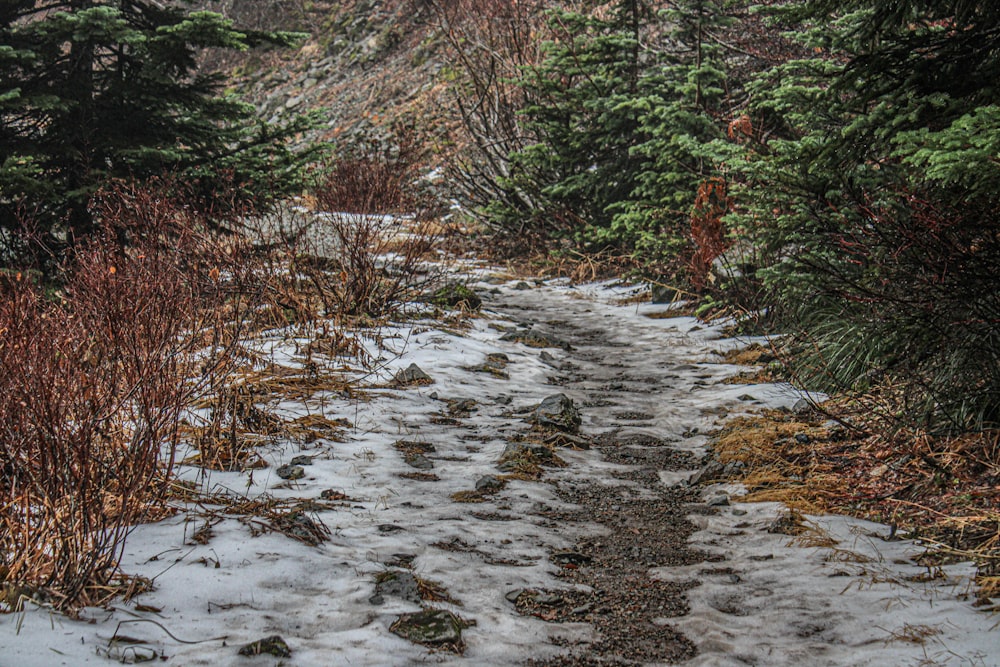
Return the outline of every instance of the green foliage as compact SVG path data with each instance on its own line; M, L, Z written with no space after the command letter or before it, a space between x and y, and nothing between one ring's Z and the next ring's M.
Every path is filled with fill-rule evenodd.
M921 426L957 430L982 428L1000 421L1000 309L998 187L998 56L995 48L1000 30L1000 12L992 3L967 1L882 3L858 0L844 4L817 0L783 8L816 54L813 59L787 62L760 77L753 87L753 115L759 140L745 155L726 163L745 180L738 213L730 222L759 230L772 262L758 273L771 290L777 313L793 332L801 376L828 388L857 389L885 380L894 388L888 401L897 416Z
M679 256L689 247L688 220L700 183L714 174L717 146L711 142L724 136L717 113L727 96L725 67L720 48L707 37L711 29L726 24L721 2L694 0L675 3L675 9L659 14L639 0L618 0L604 16L566 12L553 13L549 22L555 38L546 45L543 63L525 72L519 81L531 103L522 112L523 127L538 141L511 156L512 174L506 186L522 195L504 200L525 202L524 207L495 207L493 216L508 227L523 226L526 218L553 234L569 237L588 247L636 251L651 261Z
M29 209L50 236L67 231L72 239L88 235L95 228L87 203L98 187L112 178L143 178L169 172L200 185L208 203L219 179L243 185L249 200L262 203L296 188L303 160L287 148L288 140L303 124L272 128L254 119L253 108L232 97L218 95L222 77L198 72L196 58L202 48L246 49L261 42L288 46L297 36L290 33L241 32L220 15L207 12L186 12L176 6L147 0L64 0L44 3L21 0L0 7L0 155L0 229L16 227L21 211Z

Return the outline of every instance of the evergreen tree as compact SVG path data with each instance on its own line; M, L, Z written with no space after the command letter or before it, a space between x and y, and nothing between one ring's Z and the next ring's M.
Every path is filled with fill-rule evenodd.
M271 128L253 120L253 108L229 96L218 96L221 76L198 73L196 57L202 48L243 49L266 42L288 46L297 36L290 33L241 33L219 14L186 11L174 5L148 0L7 0L0 7L0 230L15 227L19 209L28 209L48 232L67 231L71 239L91 234L94 225L87 204L96 187L110 178L142 178L170 171L200 185L208 198L223 179L243 185L249 198L277 194L294 183L302 163L284 144L296 127Z
M929 426L957 429L978 428L1000 421L1000 230L1000 171L996 159L999 133L1000 11L993 3L966 0L893 2L815 0L786 8L785 16L794 20L818 56L779 67L757 82L755 116L774 138L756 147L749 162L733 160L732 166L748 173L752 197L744 219L768 220L767 239L777 263L764 272L787 323L801 330L802 372L834 388L862 388L878 377L893 380L896 415Z
M602 15L559 12L551 20L556 39L548 44L543 64L525 73L521 81L533 103L523 110L523 125L538 141L511 157L513 175L507 186L528 194L521 199L537 203L536 211L498 209L493 213L513 226L528 215L590 247L636 252L648 261L678 264L678 257L691 251L690 217L700 184L715 174L717 146L712 142L724 136L724 101L728 95L723 51L712 32L728 25L724 5L718 0L676 0L669 10L658 12L640 0L617 0Z
M648 94L631 100L639 118L641 142L631 150L642 169L628 198L614 207L616 214L612 222L612 234L628 239L647 260L680 268L689 265L694 243L691 232L691 220L699 190L711 179L718 179L724 192L724 182L719 177L718 165L725 154L725 126L732 82L728 81L724 50L715 37L732 24L720 0L677 0L661 16L669 27L663 61L646 74Z
M519 82L531 102L522 112L522 123L527 134L537 142L511 156L511 177L505 186L526 193L520 200L534 203L535 210L510 210L496 207L491 213L509 226L520 226L523 218L538 220L537 227L551 226L547 231L575 236L580 241L593 240L593 230L610 226L609 207L627 197L635 185L635 172L631 150L638 142L639 122L634 110L622 105L638 95L648 52L640 48L640 32L651 14L641 0L618 0L606 16L554 10L548 21L554 37L545 46L543 63L524 72Z

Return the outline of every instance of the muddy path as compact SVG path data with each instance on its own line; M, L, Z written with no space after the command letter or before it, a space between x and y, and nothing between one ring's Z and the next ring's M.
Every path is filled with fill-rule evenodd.
M690 548L687 541L696 529L687 516L693 512L717 512L687 485L664 483L685 478L699 468L703 438L696 436L716 418L714 400L701 397L699 390L722 379L726 373L706 359L705 339L718 334L698 334L698 326L684 321L684 330L652 325L645 332L638 322L598 310L585 295L553 302L538 290L502 294L489 302L489 307L515 321L539 339L560 346L562 352L546 381L578 404L583 418L581 431L593 441L584 465L573 465L548 474L545 481L569 508L536 513L554 531L575 542L556 579L583 590L570 593L548 590L516 597L516 608L554 623L583 621L594 625L594 640L567 647L566 655L531 663L560 665L676 663L694 656L695 644L672 626L671 619L689 612L685 592L700 582L667 582L650 576L651 569L718 561L719 557Z
M510 281L481 268L466 279L484 299L476 317L409 319L360 336L375 365L351 370L342 357L324 356L322 343L291 330L266 334L252 351L267 363L250 374L260 386L331 387L260 396L255 408L295 430L263 439L255 450L268 467L224 472L181 463L176 474L191 492L173 501L177 514L133 531L122 555L122 570L150 582L143 594L70 619L49 613L43 604L0 618L0 666L38 667L145 662L189 666L610 665L767 666L1000 665L986 615L977 616L959 596L973 570L924 567L913 544L886 540L888 528L830 517L812 517L797 538L780 531L786 510L777 504L740 504L738 487L691 484L707 460L710 432L728 417L759 407L790 407L800 398L789 386L728 384L724 380L744 369L723 363L719 351L747 344L690 318L672 317L666 306L635 303L630 286ZM346 372L356 389L343 391Z

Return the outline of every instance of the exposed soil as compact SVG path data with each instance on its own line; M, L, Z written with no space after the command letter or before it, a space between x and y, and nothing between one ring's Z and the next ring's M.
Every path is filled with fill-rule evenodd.
M571 369L549 378L549 383L577 398L585 413L604 425L596 435L594 450L613 468L604 479L579 478L571 467L545 478L555 486L557 496L577 509L537 513L553 522L553 530L573 535L581 532L580 524L598 524L576 542L573 552L554 554L549 558L563 567L559 577L579 591L524 591L514 600L518 611L555 623L584 621L593 624L597 637L591 644L567 646L564 654L553 659L532 661L531 665L623 665L682 662L696 654L693 642L671 626L670 619L688 613L685 591L698 582L678 583L658 581L650 577L650 568L689 565L719 558L690 549L686 542L695 529L686 516L694 511L715 511L701 504L693 490L662 484L659 472L699 468L699 458L672 445L677 435L657 426L655 411L645 406L669 401L663 391L670 374L647 366L637 348L625 351L614 327L595 327L583 303L577 318L553 312L530 298L494 306L498 311L513 306L534 331L560 342L568 352L560 368ZM609 356L608 349L623 350Z

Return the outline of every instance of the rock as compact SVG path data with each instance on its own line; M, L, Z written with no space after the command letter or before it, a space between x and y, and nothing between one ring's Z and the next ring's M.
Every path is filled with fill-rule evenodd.
M563 394L557 394L544 399L535 410L531 418L531 422L542 428L551 429L571 433L578 433L582 419L572 400Z
M777 518L766 528L766 532L773 534L779 534L793 536L800 535L806 530L799 518L792 515L784 515Z
M738 460L734 460L727 463L723 467L721 472L723 477L730 477L740 474L746 467L745 462Z
M475 486L476 491L487 493L494 493L503 489L506 485L506 481L494 475L486 475L477 480Z
M526 592L525 589L514 589L505 594L505 599L512 603L516 603L519 598Z
M557 595L546 593L538 593L532 596L533 603L544 606L557 606L563 603L563 598Z
M403 531L406 529L402 527L394 524L381 524L377 526L377 530L382 533L393 533Z
M571 351L572 347L566 342L553 339L533 329L524 330L509 332L500 337L500 340L506 342L517 342L529 347L538 348L561 348L567 351Z
M531 289L531 285L524 281L520 281L514 285L514 289L524 291L522 290L527 290Z
M545 445L536 443L507 443L498 463L501 471L508 472L517 470L519 462L526 461L538 464L552 464L555 460L555 456L552 450Z
M293 466L297 466L312 465L314 459L310 456L304 455L298 455L291 460L289 465Z
M270 655L279 658L286 658L291 657L291 650L283 638L277 635L275 635L252 642L239 649L239 655L248 656Z
M804 414L810 412L812 408L811 403L807 399L803 398L799 398L792 406L791 411L796 414Z
M717 479L724 475L725 467L717 460L713 459L708 464L689 479L689 484L693 486L709 482Z
M316 546L327 540L328 531L325 526L312 519L301 511L295 511L279 516L274 521L274 527L285 535L301 541L312 546Z
M456 399L447 401L448 405L448 413L454 417L466 417L470 416L472 412L477 410L477 402L473 399Z
M405 369L401 370L395 375L394 382L398 385L402 386L431 384L434 380L414 363Z
M426 301L431 304L443 308L459 308L467 310L478 310L482 304L482 300L474 291L464 284L457 282L450 282L426 297Z
M577 552L568 551L566 552L559 552L552 555L551 558L552 562L561 565L572 565L576 566L588 563L593 559L591 557Z
M304 468L298 465L283 465L276 470L276 474L281 478L287 480L296 480L304 478L305 476Z
M729 505L729 500L727 495L723 494L712 497L708 500L707 504L711 507L721 507Z
M406 553L393 553L383 564L389 567L394 567L411 568L417 556L416 554Z
M460 642L464 623L452 613L445 610L430 609L419 612L401 615L390 627L390 631L410 641L421 644L456 644Z
M425 455L415 452L407 452L404 457L405 462L412 467L422 470L429 470L434 468L434 464Z
M331 489L324 489L320 495L321 499L331 501L338 501L347 500L348 496L342 491Z
M410 572L400 571L389 571L378 574L374 598L379 597L390 596L402 599L419 605L421 598L418 581ZM376 602L372 604L381 604Z
M671 304L676 300L679 293L676 289L668 286L657 284L653 284L650 286L651 298L651 303L656 304Z
M805 445L810 444L811 440L810 436L804 433L797 433L794 437L797 443Z
M549 353L544 350L539 354L539 360L551 367L558 370L562 370L562 364L554 357Z

